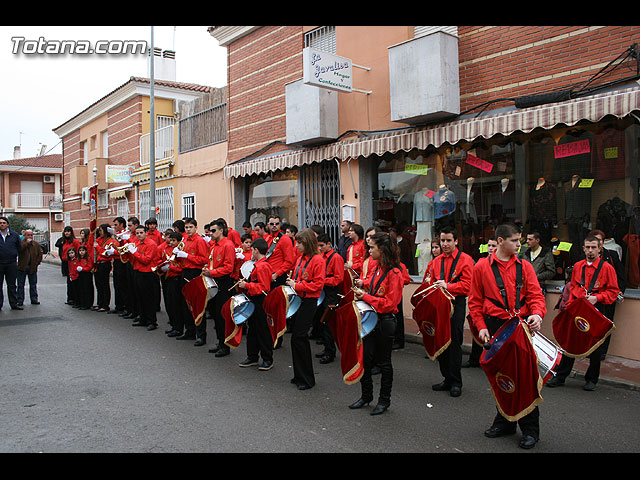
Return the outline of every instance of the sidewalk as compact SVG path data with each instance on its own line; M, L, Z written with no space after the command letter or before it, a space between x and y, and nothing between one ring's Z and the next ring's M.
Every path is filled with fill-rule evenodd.
M603 384L607 384L624 388L635 390L640 390L640 361L638 361L608 355L601 364L601 372L599 381ZM405 316L405 337L407 342L416 343L422 345L422 341L420 337L416 323L412 318ZM583 378L589 364L588 358L586 359L576 359L572 376ZM471 335L467 327L465 328L463 344L463 352L469 353L471 346ZM43 259L43 262L56 265L60 265L60 260L56 253L52 252Z

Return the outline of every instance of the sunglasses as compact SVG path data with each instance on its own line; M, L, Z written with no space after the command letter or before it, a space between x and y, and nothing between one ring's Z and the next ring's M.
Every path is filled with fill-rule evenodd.
M269 225L274 226L278 225L281 223L279 222L269 222Z

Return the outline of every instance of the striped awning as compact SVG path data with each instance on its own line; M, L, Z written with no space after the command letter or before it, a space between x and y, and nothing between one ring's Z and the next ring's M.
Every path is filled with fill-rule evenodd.
M594 95L551 104L514 110L497 114L480 116L427 127L409 127L381 132L361 134L358 138L349 138L326 145L283 152L243 160L226 166L224 170L224 177L239 177L300 166L311 163L334 159L343 160L374 155L382 155L387 152L409 151L415 148L423 150L430 146L439 147L446 143L453 145L460 141L472 141L478 138L490 138L498 134L507 135L517 132L528 133L537 128L550 129L560 125L572 126L582 120L597 122L610 115L621 118L635 111L640 111L640 86Z
M155 178L158 179L165 178L170 176L170 168L174 163L173 159L170 159L159 162L155 164L155 171L156 173ZM131 183L138 183L150 180L150 166L146 166L133 171L131 174Z

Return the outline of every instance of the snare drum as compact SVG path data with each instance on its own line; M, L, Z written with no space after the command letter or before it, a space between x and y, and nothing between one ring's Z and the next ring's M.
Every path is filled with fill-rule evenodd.
M236 325L242 324L248 320L254 312L255 306L245 294L237 294L232 296L232 301L233 319Z
M289 307L286 314L287 319L293 316L298 310L301 305L302 300L297 294L295 290L287 285L282 286L284 291L288 298L289 303Z
M355 302L356 308L358 309L361 319L361 329L360 333L362 339L374 329L378 322L378 316L373 307L369 304L364 301L360 300Z
M218 293L219 289L219 288L214 278L205 276L203 275L204 280L206 286L208 290L209 298L213 298Z
M532 343L538 359L538 367L540 375L543 380L543 384L555 375L555 370L559 364L562 358L562 351L554 344L542 335L538 333L532 333Z

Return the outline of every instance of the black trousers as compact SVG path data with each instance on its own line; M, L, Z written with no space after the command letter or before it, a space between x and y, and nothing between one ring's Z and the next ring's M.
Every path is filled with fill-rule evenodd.
M0 308L2 307L4 299L2 284L6 281L7 292L10 306L13 307L17 306L18 302L16 293L17 271L17 262L9 263L0 263Z
M163 292L166 312L169 318L169 323L173 329L182 333L184 329L183 309L187 308L181 290L183 283L181 276L173 276L171 277L165 277L163 281Z
M81 308L85 308L89 309L93 306L94 296L93 273L83 271L78 273L78 301Z
M73 280L72 281L69 275L67 278L67 296L70 302L71 303L76 306L80 306L80 295L79 279Z
M135 271L130 261L125 264L127 271L127 282L130 294L128 297L128 301L127 310L131 313L137 315L141 315L141 310L142 308L141 303L142 299L138 292L136 280ZM145 296L149 294L145 290ZM148 286L146 290L149 290Z
M516 422L512 422L506 419L496 408L497 412L492 425L505 430L516 429L516 423L520 428L523 434L531 435L531 436L539 440L539 415L539 409L537 405L533 411ZM491 335L493 336L506 320L495 317L486 317L485 320L487 327Z
M273 361L273 341L270 330L268 326L266 314L263 309L263 303L264 295L260 295L253 297L249 297L250 301L255 305L255 309L253 315L247 320L248 328L246 336L247 348L247 357L253 361L257 361L260 355L264 361Z
M378 322L376 326L363 340L363 355L364 371L360 380L361 388L361 396L364 400L371 401L373 398L373 383L371 373L371 369L375 366L379 367L381 372L380 390L378 403L389 407L393 380L393 370L391 358L392 352L392 347L396 329L397 317L393 314L378 314Z
M133 290L132 286L129 286L127 269L128 270L127 264L118 259L113 259L113 279L114 293L115 311L128 311L129 303L129 297L132 296Z
M145 272L134 270L134 281L136 297L139 297L139 314L141 318L140 322L149 325L157 325L156 309L158 301L157 296L158 292L153 288L149 288L157 275L152 272Z
M321 340L324 346L324 353L335 358L337 350L332 331L328 323L319 323ZM321 306L318 307L316 317L321 318L325 312L329 305L337 305L339 301L339 292L337 288L325 287L325 298Z
M225 321L222 315L222 308L224 304L234 293L228 291L234 283L230 276L226 276L214 278L218 286L218 293L208 301L207 308L213 318L217 341L220 346L224 346L225 334ZM202 338L206 340L206 334L207 324L206 315L203 315L201 323L196 329L197 337Z
M180 290L180 295L183 300L181 303L181 315L183 320L184 334L195 338L196 334L196 328L193 316L186 303L182 294L182 288L189 281L201 275L202 271L201 269L183 269L182 272ZM203 319L203 321L207 319Z
M297 385L314 386L315 382L311 349L308 335L317 306L318 298L302 298L302 302L296 314L292 317L290 322L291 330L291 345L294 381Z
M444 378L444 381L446 385L462 387L461 367L462 363L462 347L466 309L466 297L462 296L455 297L454 307L454 311L451 318L451 342L448 348L438 356L437 360L439 364L441 374Z
M109 309L111 300L111 291L109 282L109 278L112 266L111 267L111 262L98 262L96 265L96 270L94 274L94 278L97 297L97 301L96 303L99 308Z

